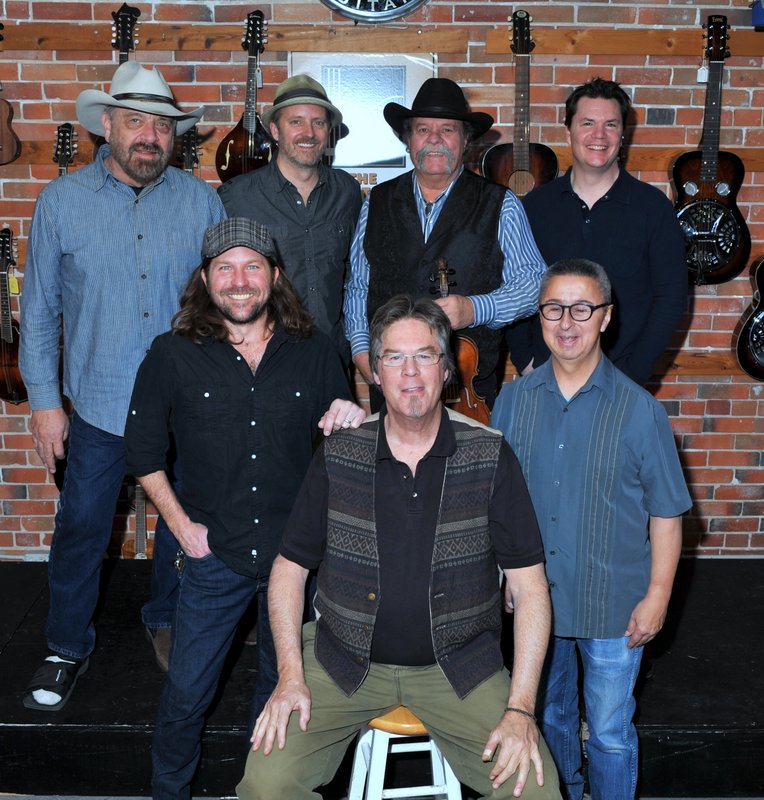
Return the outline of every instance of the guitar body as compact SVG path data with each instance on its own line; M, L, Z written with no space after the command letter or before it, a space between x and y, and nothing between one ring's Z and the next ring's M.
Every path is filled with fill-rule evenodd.
M10 103L0 97L0 165L4 165L12 162L18 158L21 152L21 144L18 137L12 128L13 113L13 109Z
M254 130L249 131L245 128L243 116L239 121L237 125L220 141L216 152L216 168L222 183L236 176L247 173L267 165L271 157L271 140L258 116Z
M755 269L754 276L756 287L749 316L743 324L736 343L736 354L739 365L748 375L757 380L764 381L764 306L761 301L764 296L764 259L759 261Z
M0 231L0 378L0 399L13 404L20 404L28 399L27 392L22 379L18 364L19 327L11 314L9 272L16 265L15 246L11 229L6 227Z
M688 268L697 283L715 284L730 280L740 274L747 264L751 249L751 236L744 219L736 204L736 198L744 178L745 170L743 162L736 154L726 151L717 151L716 181L703 181L704 153L698 150L681 154L673 165L672 176L677 196L675 209L685 237Z
M514 145L510 143L494 145L484 154L481 165L482 173L485 178L495 183L506 186L521 198L535 187L553 181L558 176L558 159L553 150L545 145L537 143L529 143L529 163L527 169L520 165L515 165Z

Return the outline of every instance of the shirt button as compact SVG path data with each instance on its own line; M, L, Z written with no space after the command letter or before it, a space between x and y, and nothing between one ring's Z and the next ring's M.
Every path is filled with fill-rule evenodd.
M551 521L555 522L557 521L557 517L556 516L552 516L551 519Z
M204 392L204 396L205 398L209 398L209 392Z
M560 485L560 481L556 480L554 482L554 486L558 486Z
M138 240L142 240L143 239L143 235L142 234L138 234L137 236Z
M376 593L372 592L371 592L367 595L367 599L370 601L374 601L378 598L377 597Z
M149 312L145 311L143 314L144 319L145 318L148 318L150 316Z
M143 273L140 277L145 280L147 278L147 274Z
M560 443L562 444L558 444L558 449L564 449L564 444Z
M252 420L250 423L251 426L255 426L256 425L256 421Z
M255 460L257 456L253 453L252 455L251 453L251 459L254 460Z
M254 493L255 492L257 491L257 487L256 486L252 486L251 489Z
M551 550L549 551L550 555L556 555L556 551L555 550Z
M301 392L297 391L296 393L295 391L295 396L298 397L302 396L301 395Z
M254 518L253 522L256 524L259 524L259 518Z
M412 493L412 498L416 498L418 497L418 493L417 492L413 492L415 493Z

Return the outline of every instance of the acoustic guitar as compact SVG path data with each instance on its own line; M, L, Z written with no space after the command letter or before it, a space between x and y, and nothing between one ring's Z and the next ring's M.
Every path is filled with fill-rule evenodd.
M10 228L6 227L0 230L0 366L2 370L0 377L0 399L13 404L20 404L28 399L26 388L23 383L18 365L19 328L11 313L10 303L11 283L16 281L15 277L11 278L10 273L16 265L16 243Z
M756 287L753 296L750 312L745 320L739 333L736 345L736 354L739 365L748 375L759 381L764 381L764 305L761 301L764 296L764 258L754 267L754 280Z
M11 104L6 100L0 97L0 166L10 163L17 159L21 152L21 145L20 141L12 128L13 110ZM4 30L4 24L0 22L0 31ZM0 32L0 42L5 38ZM2 85L0 82L0 91L2 91Z
M453 376L452 381L444 388L443 401L451 408L486 425L490 423L490 411L484 398L475 391L473 383L478 373L479 351L474 341L466 335L455 336L454 349L455 364L457 375ZM436 260L437 274L430 279L437 280L438 288L431 290L441 297L447 297L453 284L449 277L455 272L448 267L447 261L443 256Z
M483 176L493 182L508 187L517 195L521 197L537 186L549 182L558 176L558 160L553 150L546 145L530 142L530 54L535 46L530 33L530 17L527 11L519 10L512 15L512 43L511 48L515 55L515 89L513 143L494 145L484 154L481 166Z
M216 153L216 169L221 182L225 182L236 176L244 174L267 165L272 155L271 140L257 113L257 89L262 87L262 75L259 64L260 55L264 50L267 39L267 24L261 11L257 10L248 14L245 24L245 31L242 41L242 47L248 51L248 64L244 113L238 123L219 143Z
M738 276L747 264L751 248L751 237L745 221L736 204L736 198L745 174L743 162L735 153L719 150L723 69L724 61L729 55L726 16L715 14L708 17L706 54L709 61L709 69L701 149L679 155L673 167L673 181L677 195L675 209L685 237L688 270L697 285L722 283Z
M197 126L195 125L183 134L182 133L180 148L180 163L183 169L190 174L194 174L199 165L199 138Z

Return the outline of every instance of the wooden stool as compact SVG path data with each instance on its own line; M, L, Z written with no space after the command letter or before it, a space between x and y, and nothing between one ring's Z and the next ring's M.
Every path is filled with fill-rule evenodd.
M348 800L386 800L396 798L417 798L428 797L440 800L462 800L460 784L435 742L429 737L421 721L407 707L399 706L386 714L372 720L361 730L354 758L348 795ZM432 772L432 784L393 789L384 789L384 780L388 755L403 752L429 752ZM418 736L420 741L394 741Z

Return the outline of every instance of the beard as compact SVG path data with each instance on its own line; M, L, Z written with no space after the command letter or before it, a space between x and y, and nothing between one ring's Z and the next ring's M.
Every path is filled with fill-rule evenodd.
M260 316L267 312L268 298L262 298L246 312L236 312L222 299L216 300L215 304L223 318L227 321L237 325L245 325L253 322L260 318Z
M137 142L126 148L120 143L110 142L112 157L124 172L128 176L140 186L146 186L155 181L160 177L169 164L171 153L154 144L145 144ZM135 152L139 149L154 153L157 157L151 162L144 159L135 157Z

